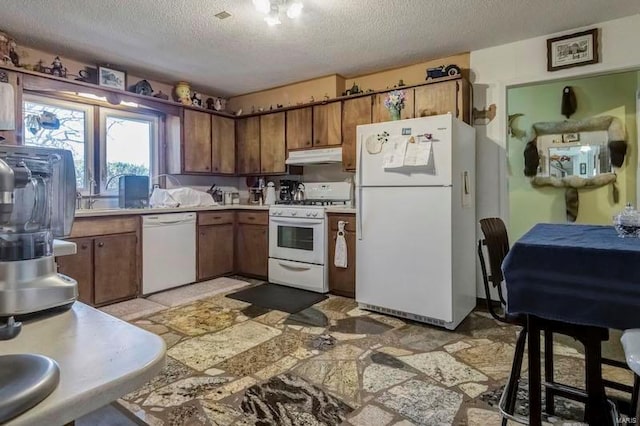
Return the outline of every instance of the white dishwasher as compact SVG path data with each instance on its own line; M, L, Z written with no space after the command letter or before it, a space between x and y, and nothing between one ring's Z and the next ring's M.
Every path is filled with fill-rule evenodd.
M196 281L196 213L171 213L167 214L149 215L142 216L143 240L142 250L143 268L142 293L146 295Z

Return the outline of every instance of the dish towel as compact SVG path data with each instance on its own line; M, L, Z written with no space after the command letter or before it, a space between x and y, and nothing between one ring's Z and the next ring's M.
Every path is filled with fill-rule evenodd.
M15 93L12 85L8 83L0 83L0 130L15 130Z
M346 221L338 221L338 230L336 239L336 243L334 257L334 266L341 268L347 268L347 246L345 238L345 229Z

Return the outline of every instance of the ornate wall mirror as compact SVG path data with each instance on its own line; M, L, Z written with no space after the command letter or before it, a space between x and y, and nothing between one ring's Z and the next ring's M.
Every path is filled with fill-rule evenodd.
M612 184L614 201L618 203L618 192L615 185L616 179L615 168L623 165L626 152L626 137L624 127L618 118L610 116L601 116L578 121L547 122L533 124L533 138L525 147L525 175L531 178L531 184L535 187L551 186L565 189L565 200L567 204L567 220L575 221L578 211L578 188L599 187Z

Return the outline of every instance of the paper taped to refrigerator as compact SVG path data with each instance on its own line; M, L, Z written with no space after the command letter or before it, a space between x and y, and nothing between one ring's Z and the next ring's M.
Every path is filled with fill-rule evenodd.
M408 138L404 137L396 137L390 139L386 145L385 153L383 160L383 168L386 169L402 168L404 165L404 161L408 143Z
M408 143L407 146L404 159L404 166L427 166L429 162L432 155L432 142L418 142L416 143Z

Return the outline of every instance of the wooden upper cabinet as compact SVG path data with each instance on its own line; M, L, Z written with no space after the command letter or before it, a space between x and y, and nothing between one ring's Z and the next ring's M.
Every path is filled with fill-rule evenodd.
M304 107L306 108L293 109L286 112L286 135L287 149L290 150L295 149L308 148L312 146L312 129L312 107Z
M260 116L260 173L284 173L286 169L285 161L286 153L285 128L285 112L280 112Z
M387 93L380 93L373 96L373 105L372 122L374 123L390 121L390 115L388 110L385 106L384 103ZM406 119L415 118L414 109L414 89L405 89L405 102L404 107L401 111L401 119Z
M260 116L255 116L236 120L236 172L239 174L255 174L260 173Z
M332 102L326 104L313 106L313 146L326 146L339 145L342 143L341 126L341 102Z
M183 125L184 166L183 168L185 173L211 173L211 168L212 149L211 140L211 115L205 112L194 111L184 108Z
M343 159L343 168L346 170L355 170L356 166L356 148L357 144L356 135L356 126L364 124L370 124L372 116L372 97L368 96L345 100L342 106L342 135L343 143L342 147Z
M213 115L211 117L211 125L212 131L211 135L212 163L212 172L223 174L235 174L235 124L234 119Z
M415 109L416 117L420 117L445 114L450 113L459 118L460 111L459 104L459 80L453 80L440 83L427 85L415 88Z

